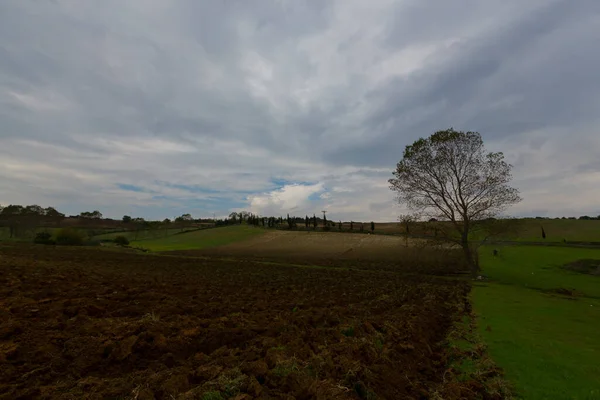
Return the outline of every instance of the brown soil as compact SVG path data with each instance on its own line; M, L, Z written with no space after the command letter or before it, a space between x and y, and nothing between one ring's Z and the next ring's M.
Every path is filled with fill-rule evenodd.
M368 270L387 270L405 273L413 273L453 274L466 270L463 260L462 250L445 246L433 248L429 242L409 239L407 247L403 238L382 235L286 231L272 231L251 239L211 248L195 250L183 250L162 252L166 255L219 258L223 259L242 258L246 260L275 262L289 264L313 265Z
M564 265L563 268L566 269L581 273L592 275L600 276L600 259L583 259Z
M552 294L556 294L569 297L580 297L585 295L581 292L576 290L577 289L559 288L554 288L552 289L548 289L544 291L545 293Z
M0 399L264 399L424 399L433 397L432 389L440 385L446 365L443 340L468 291L468 284L429 276L372 268L368 270L353 269L292 267L240 260L233 261L122 253L95 248L60 248L23 245L0 248Z

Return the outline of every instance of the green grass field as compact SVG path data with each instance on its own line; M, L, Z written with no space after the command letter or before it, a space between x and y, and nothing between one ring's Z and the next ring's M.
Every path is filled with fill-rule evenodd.
M208 248L227 244L246 239L263 234L266 230L244 225L226 227L202 230L168 236L162 238L132 241L132 246L138 246L153 251L187 250Z
M176 234L181 232L181 228L173 228L171 229L163 229L145 230L141 230L137 232L133 231L128 231L112 232L104 234L94 236L93 239L96 240L111 240L119 236L123 236L127 237L130 241L137 240L155 239L159 239Z
M587 220L551 219L545 220L527 219L523 219L521 228L517 237L510 239L521 241L529 241L540 242L544 241L551 242L562 242L564 238L568 241L585 241L600 242L600 220ZM547 238L543 240L541 232L543 226Z
M472 294L473 305L479 319L479 332L488 346L490 355L505 372L508 379L514 386L519 397L526 399L600 399L600 342L598 334L600 330L600 277L562 270L560 266L573 261L586 258L600 259L600 250L522 246L500 248L500 257L492 257L490 248L484 249L482 256L483 273L492 281L475 285ZM555 294L548 290L560 288L575 289L577 296L564 296Z
M498 247L499 257L493 257L491 248L485 248L481 254L481 261L483 268L483 274L496 282L510 285L542 290L562 288L573 289L583 292L586 296L600 299L600 277L593 276L570 271L560 268L564 264L580 259L600 259L600 249L586 249L563 247L525 246L506 246Z

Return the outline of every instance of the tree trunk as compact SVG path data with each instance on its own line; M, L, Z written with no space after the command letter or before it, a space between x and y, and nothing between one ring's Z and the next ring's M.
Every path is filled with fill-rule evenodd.
M468 268L473 276L477 276L480 270L479 265L477 251L471 248L468 241L463 240L461 243Z
M469 243L469 231L470 225L468 220L464 215L463 218L464 223L461 236L461 243L467 264L468 267L472 275L475 277L479 274L479 266L478 257L476 249L472 248Z

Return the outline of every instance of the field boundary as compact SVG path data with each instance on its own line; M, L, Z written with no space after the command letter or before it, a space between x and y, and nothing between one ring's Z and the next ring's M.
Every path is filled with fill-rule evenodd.
M477 393L485 392L488 399L505 399L510 400L515 398L514 387L505 379L503 370L497 366L488 353L487 346L478 332L478 318L471 308L472 296L468 296L461 319L454 323L447 337L448 353L446 362L448 367L444 374L443 381L437 393L440 400L448 397L457 398L467 398Z

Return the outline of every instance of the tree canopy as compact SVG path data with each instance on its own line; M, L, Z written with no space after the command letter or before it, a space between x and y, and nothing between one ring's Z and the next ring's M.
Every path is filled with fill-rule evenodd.
M450 221L459 242L463 247L471 265L476 265L477 261L474 253L469 246L470 234L485 222L505 211L510 206L519 202L521 198L517 189L510 186L512 166L505 161L503 152L487 152L480 134L476 132L462 132L451 129L436 132L426 139L422 138L407 146L393 173L394 178L389 179L390 189L398 193L398 201L421 218Z
M97 210L95 210L91 212L82 212L78 215L83 218L96 219L102 219L103 216L101 212Z

